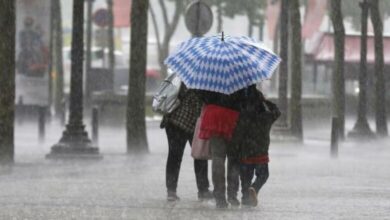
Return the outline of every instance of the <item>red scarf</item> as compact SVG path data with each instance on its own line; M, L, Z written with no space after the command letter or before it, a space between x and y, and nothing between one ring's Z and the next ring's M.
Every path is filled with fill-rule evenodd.
M269 163L269 158L268 154L262 154L264 155L260 155L246 158L241 159L241 163L246 164L265 164Z

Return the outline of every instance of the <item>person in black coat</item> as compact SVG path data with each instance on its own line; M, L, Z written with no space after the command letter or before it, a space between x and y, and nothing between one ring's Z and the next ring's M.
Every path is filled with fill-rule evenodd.
M246 90L246 101L244 101L240 112L240 116L230 144L231 154L238 155L240 162L240 174L242 193L242 205L257 206L257 194L269 177L269 173L268 164L269 160L268 153L270 141L270 130L272 125L280 115L280 111L275 104L265 99L262 93L253 87ZM254 182L251 181L256 173L256 178Z

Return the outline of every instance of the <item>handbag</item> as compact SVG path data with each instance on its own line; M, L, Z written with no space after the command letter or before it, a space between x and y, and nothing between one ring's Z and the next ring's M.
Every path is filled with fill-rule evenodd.
M156 93L153 97L152 106L153 111L164 115L170 113L177 108L180 104L180 99L179 101L178 96L181 86L181 81L177 75L176 73L173 73L167 77L161 84L157 92Z
M200 128L202 117L199 117L196 122L195 131L194 129L194 134L191 147L191 156L195 159L205 160L209 160L212 159L210 146L209 145L209 139L200 139L199 136Z

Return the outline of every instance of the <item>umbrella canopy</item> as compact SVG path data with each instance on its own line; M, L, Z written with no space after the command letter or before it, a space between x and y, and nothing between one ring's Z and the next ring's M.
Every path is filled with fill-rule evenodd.
M269 79L280 62L280 58L271 51L260 45L260 43L249 37L234 37L217 35L219 36L193 38L184 42L179 45L178 49L165 60L165 64L173 71L177 73L187 87L193 89L197 89L211 91L226 94L231 94L238 90L266 79Z

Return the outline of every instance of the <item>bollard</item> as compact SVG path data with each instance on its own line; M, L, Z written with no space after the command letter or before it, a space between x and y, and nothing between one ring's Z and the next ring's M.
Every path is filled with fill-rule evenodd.
M38 130L39 142L42 143L44 141L45 137L45 119L46 107L42 106L39 106L38 109Z
M98 142L98 135L99 117L98 106L97 108L96 106L92 108L92 140L94 144L97 144Z
M331 137L331 156L333 157L337 157L338 155L338 150L339 132L339 122L337 117L333 117L332 120Z
M60 118L61 126L63 127L65 126L66 118L66 104L65 100L62 100L61 103L61 107Z
M15 118L18 124L22 124L22 123L24 119L25 114L24 109L24 105L23 96L19 96L18 101L16 107L16 114Z

